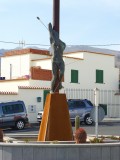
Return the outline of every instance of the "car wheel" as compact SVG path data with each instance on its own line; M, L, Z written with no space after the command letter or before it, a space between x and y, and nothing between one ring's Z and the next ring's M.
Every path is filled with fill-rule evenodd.
M17 127L15 128L19 130L24 129L25 125L24 121L22 120L18 120L16 123L15 127Z
M93 124L93 120L92 119L90 116L91 115L86 115L84 121L85 124L88 125L92 125Z

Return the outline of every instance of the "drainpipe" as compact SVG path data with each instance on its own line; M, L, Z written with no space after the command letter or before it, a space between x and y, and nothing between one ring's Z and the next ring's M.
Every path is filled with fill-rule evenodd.
M10 79L12 79L12 64L10 64Z

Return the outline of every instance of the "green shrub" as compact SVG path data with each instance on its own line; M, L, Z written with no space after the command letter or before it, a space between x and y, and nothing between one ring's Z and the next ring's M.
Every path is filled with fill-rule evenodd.
M103 139L105 138L98 138L94 137L96 138L90 139L91 144L92 143L103 143Z

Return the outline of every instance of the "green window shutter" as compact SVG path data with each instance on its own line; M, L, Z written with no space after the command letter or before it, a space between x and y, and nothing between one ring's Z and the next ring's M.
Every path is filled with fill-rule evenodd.
M71 70L71 83L78 83L78 70Z
M96 70L96 83L103 83L103 70Z

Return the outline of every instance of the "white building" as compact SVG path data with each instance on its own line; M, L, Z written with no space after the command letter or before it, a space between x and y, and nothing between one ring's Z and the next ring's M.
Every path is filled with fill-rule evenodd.
M0 95L1 101L14 100L20 99L24 101L27 107L29 118L31 122L35 122L37 113L41 109L43 109L44 99L50 88L51 80L52 76L51 69L51 57L49 51L45 50L27 49L23 49L21 50L17 50L6 52L4 56L1 57L1 70L0 91ZM82 50L79 51L66 53L64 54L65 70L63 83L64 89L60 90L63 92L68 88L75 89L93 89L97 87L101 90L119 90L119 69L115 67L115 56L111 54L100 52L94 52Z

